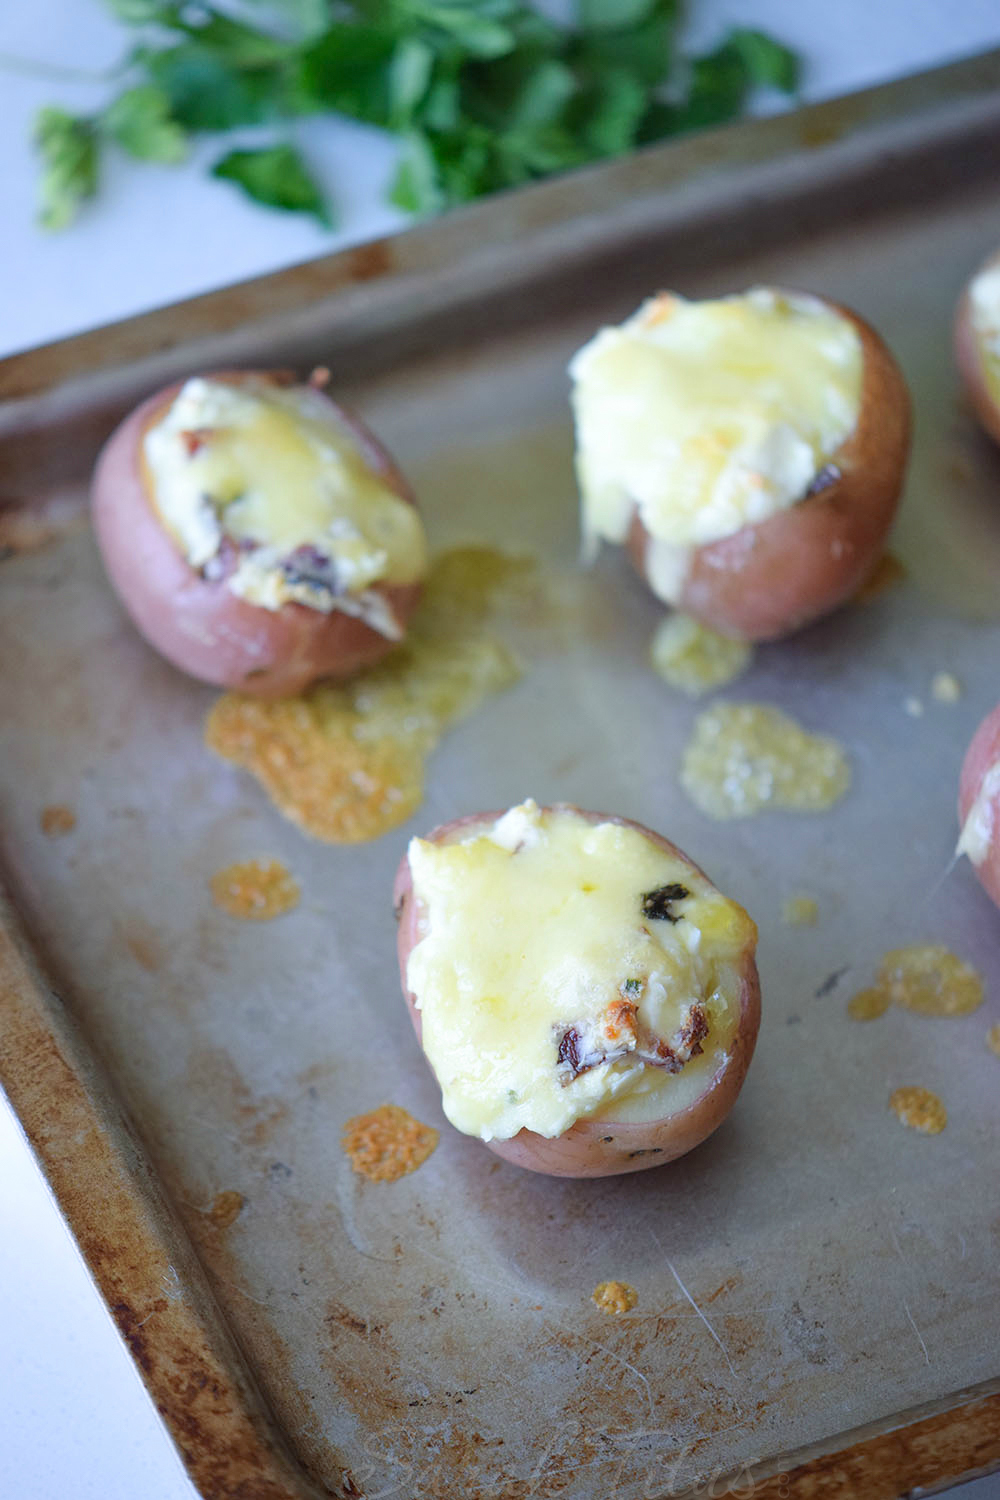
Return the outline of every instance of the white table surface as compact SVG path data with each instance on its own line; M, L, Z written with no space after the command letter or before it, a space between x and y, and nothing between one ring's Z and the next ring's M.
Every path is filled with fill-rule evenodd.
M0 356L231 282L286 266L403 226L403 216L382 201L396 158L392 141L349 122L304 122L295 134L339 208L337 232L248 205L232 187L207 179L202 169L220 148L209 143L180 168L139 167L119 157L110 164L104 191L72 230L46 237L32 224L36 166L27 140L34 111L47 102L86 112L104 99L104 83L0 70ZM0 1500L194 1500L195 1493L14 1121L0 1096ZM710 44L730 22L767 27L805 54L807 99L824 98L1000 44L1000 4L993 0L839 0L832 7L792 0L693 0L695 44ZM123 34L96 0L8 0L0 6L0 55L97 73L118 57ZM1000 1500L1000 1474L952 1491L963 1500ZM240 141L250 143L262 133L244 131Z

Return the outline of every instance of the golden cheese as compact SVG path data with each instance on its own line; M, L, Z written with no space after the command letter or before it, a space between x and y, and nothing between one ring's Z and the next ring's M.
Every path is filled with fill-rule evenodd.
M636 509L651 538L646 565L652 588L669 603L678 602L694 548L730 535L796 503L854 429L860 408L863 359L860 336L853 323L818 298L756 287L742 294L694 303L666 292L649 300L620 327L603 328L574 358L570 366L577 431L577 467L585 544L592 554L600 540L623 544Z
M665 617L656 630L650 648L650 660L655 671L670 685L692 697L698 697L735 680L749 668L753 655L753 648L747 643L724 636L685 614L674 611Z
M387 636L398 638L401 627L372 585L412 583L424 574L427 548L419 514L379 477L324 397L308 386L278 386L252 378L238 385L202 378L188 380L163 416L144 436L143 454L155 506L164 526L194 568L221 578L238 597L273 611L293 601L327 613L338 610L359 616ZM222 566L226 550L232 567Z
M704 877L633 828L611 821L595 824L569 806L543 810L530 800L510 810L490 827L445 845L414 838L408 855L421 933L408 958L407 984L422 1015L423 1047L441 1086L445 1112L457 1129L485 1140L510 1138L524 1127L550 1138L561 1134L578 1119L641 1120L659 1118L694 1101L725 1059L738 1022L740 982L737 964L755 942L756 929L743 909L716 891Z
M680 776L682 786L702 812L716 820L752 816L770 807L811 813L828 809L844 795L851 782L850 766L840 745L832 737L809 734L785 713L768 705L729 702L717 704L699 715L683 757Z

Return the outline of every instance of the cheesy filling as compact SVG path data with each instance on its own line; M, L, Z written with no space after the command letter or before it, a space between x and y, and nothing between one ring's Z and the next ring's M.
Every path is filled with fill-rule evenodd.
M679 601L694 550L786 509L837 475L826 467L856 426L861 400L863 354L855 325L818 298L756 287L742 294L695 303L665 292L649 300L621 326L604 328L575 356L570 366L577 433L577 468L585 549L593 556L600 541L623 544L636 511L651 537L645 565L653 590L669 604Z
M403 628L374 584L412 584L426 569L426 541L416 509L396 495L378 475L321 394L306 386L276 386L258 379L236 384L194 377L186 382L163 417L145 434L143 455L153 501L161 522L192 567L209 579L221 579L237 597L272 611L294 602L328 614L335 609L360 618L390 639L400 638Z
M993 395L1000 399L1000 263L984 269L974 278L969 288L969 301L972 323L983 359L983 368L987 383Z
M1000 760L989 768L982 781L978 793L967 814L956 849L956 856L967 855L975 866L980 866L985 860L998 831L997 806L1000 801Z
M407 984L421 1013L423 1047L441 1086L445 1113L457 1129L485 1140L510 1138L524 1127L547 1137L559 1136L578 1119L655 1120L685 1107L702 1092L729 1055L740 1014L739 960L755 945L756 929L742 908L725 898L699 873L634 829L614 822L592 823L570 806L543 810L530 800L508 811L490 827L444 845L414 838L407 851L421 932L407 963Z

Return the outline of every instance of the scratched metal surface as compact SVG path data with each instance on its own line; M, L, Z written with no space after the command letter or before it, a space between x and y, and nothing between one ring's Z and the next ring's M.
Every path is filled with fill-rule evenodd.
M64 526L47 546L9 556L0 569L2 858L22 916L81 1024L108 1064L266 1399L308 1474L339 1492L348 1480L367 1496L657 1496L759 1463L770 1471L867 1423L879 1431L997 1377L1000 1235L996 1189L1000 1065L983 1040L1000 1015L999 918L964 865L951 869L956 773L971 731L996 699L1000 624L1000 460L975 433L960 401L949 355L950 313L963 278L1000 236L994 164L977 175L954 131L963 184L928 194L915 145L908 200L877 207L886 145L875 136L855 148L874 188L864 209L831 191L826 225L803 233L793 210L763 248L743 226L767 210L749 170L699 258L673 237L597 260L556 313L490 330L490 289L479 286L466 342L453 308L447 350L410 357L344 389L412 475L437 545L473 539L536 553L558 574L563 630L521 635L525 677L451 734L433 757L420 816L370 846L343 850L311 843L282 821L250 781L203 750L200 725L213 693L178 676L137 640L107 589L86 527ZM600 321L624 315L657 282L696 296L759 281L811 288L857 307L888 337L914 390L917 442L894 547L909 571L905 585L759 654L751 672L725 696L777 703L847 746L855 774L851 792L831 814L712 824L684 799L676 769L697 708L662 685L644 665L658 610L615 556L575 581L576 520L564 364ZM756 1059L734 1115L704 1147L676 1165L617 1181L558 1183L505 1166L447 1126L398 994L389 887L408 836L452 815L530 796L619 811L662 830L692 853L760 922L764 1019ZM982 969L989 999L974 1017L945 1022L895 1012L868 1026L848 1022L844 1006L887 948L919 939L946 943ZM392 1186L355 1178L337 1144L347 1117L390 1100L441 1129L441 1145L422 1169ZM280 856L302 882L302 907L272 924L237 924L210 906L207 879L231 860L262 854ZM902 1130L886 1103L900 1084L924 1084L945 1099L950 1123L936 1139ZM618 1320L597 1313L589 1293L607 1277L634 1284L639 1306ZM39 810L57 801L76 808L77 830L55 841L40 834ZM781 902L804 891L820 902L816 929L785 928ZM966 690L955 706L931 701L930 677L954 671ZM225 1229L210 1216L216 1195L232 1189L246 1203ZM281 345L311 358L323 330L311 327ZM261 333L249 330L236 354L267 358ZM67 476L58 491L70 510L78 490Z

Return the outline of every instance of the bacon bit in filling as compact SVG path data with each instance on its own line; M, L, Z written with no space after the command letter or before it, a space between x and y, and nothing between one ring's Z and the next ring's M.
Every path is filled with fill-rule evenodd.
M193 458L204 447L211 437L213 429L204 427L185 430L179 434L180 438L189 457Z
M563 1087L583 1073L607 1062L614 1062L632 1053L650 1066L660 1067L671 1073L678 1073L691 1058L702 1053L702 1043L709 1033L709 1022L703 1007L698 1001L691 1004L681 1025L668 1042L651 1032L640 1033L635 1005L623 998L612 1002L596 1025L569 1027L560 1036L557 1048L557 1066L563 1073Z
M607 1009L604 1030L604 1036L612 1043L620 1042L624 1037L626 1046L634 1047L638 1044L637 1010L636 1004L626 999L617 999Z

